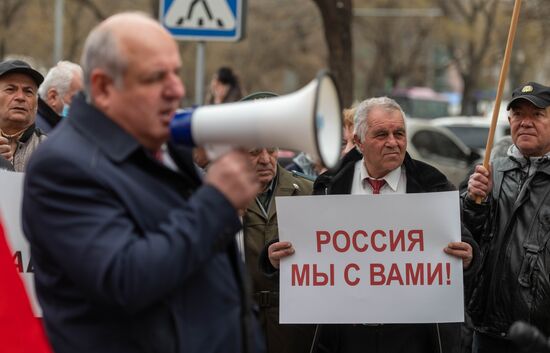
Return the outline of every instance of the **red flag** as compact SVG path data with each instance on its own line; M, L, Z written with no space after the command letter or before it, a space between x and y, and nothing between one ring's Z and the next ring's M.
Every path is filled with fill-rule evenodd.
M41 323L33 314L29 300L21 279L15 267L12 253L6 241L3 225L0 220L0 351L14 353L52 353Z

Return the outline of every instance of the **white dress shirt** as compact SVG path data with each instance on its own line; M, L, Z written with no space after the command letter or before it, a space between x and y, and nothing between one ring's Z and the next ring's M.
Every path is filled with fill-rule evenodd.
M406 194L406 176L405 169L400 166L389 173L382 178L378 179L384 179L386 182L380 190L380 194ZM373 192L372 188L366 179L369 178L376 179L369 176L368 172L365 166L364 159L359 160L361 161L357 161L354 167L354 173L351 192L352 195L372 195Z

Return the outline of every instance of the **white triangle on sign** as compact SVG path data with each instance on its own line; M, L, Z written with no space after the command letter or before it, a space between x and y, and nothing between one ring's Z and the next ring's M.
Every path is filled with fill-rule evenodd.
M174 0L170 8L167 12L165 18L165 25L170 28L187 29L207 29L230 30L235 28L235 18L226 0Z

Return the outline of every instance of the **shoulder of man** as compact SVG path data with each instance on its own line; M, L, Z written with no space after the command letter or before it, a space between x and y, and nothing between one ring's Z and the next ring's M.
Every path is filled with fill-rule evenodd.
M407 174L407 180L411 179L414 180L424 188L424 191L449 191L456 190L456 188L441 171L429 164L418 160L412 159L407 153L407 155L403 164Z
M314 178L312 178L302 173L295 171L289 171L282 168L280 174L281 172L281 182L287 183L293 187L296 190L296 194L301 195L311 195L313 190L313 182Z
M34 133L37 136L41 138L45 138L47 137L47 133L41 128L37 126L35 126Z

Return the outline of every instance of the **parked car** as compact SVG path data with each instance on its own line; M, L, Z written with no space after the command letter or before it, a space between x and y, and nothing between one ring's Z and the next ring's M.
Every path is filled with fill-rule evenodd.
M432 125L447 127L450 130L465 144L470 148L476 150L479 154L483 156L485 151L488 136L491 123L491 119L484 117L476 117L458 116L456 117L444 117L431 120ZM510 129L508 121L505 119L499 119L497 122L494 139L494 143L505 136L510 135Z
M392 98L401 106L406 115L412 118L431 119L449 114L449 102L445 96L428 87L412 87L410 88L400 88L395 90L389 97Z
M450 181L458 187L461 181L466 178L473 164L479 161L481 157L478 153L467 146L450 131L444 127L432 125L429 121L418 119L407 119L406 123L408 142L407 150L412 158L423 161L435 167L445 174Z

